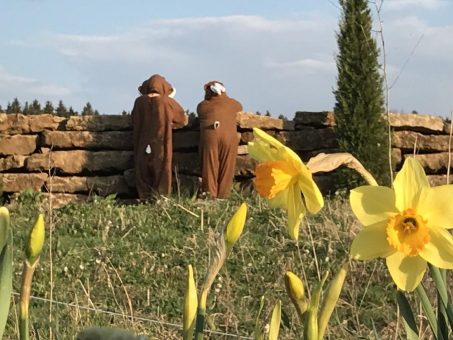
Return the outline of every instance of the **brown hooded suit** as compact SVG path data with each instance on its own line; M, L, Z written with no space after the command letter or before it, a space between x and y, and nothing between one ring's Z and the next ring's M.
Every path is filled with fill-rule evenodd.
M197 111L200 122L200 150L202 166L202 189L204 193L209 193L212 198L226 198L229 196L233 180L236 162L238 141L236 122L236 113L242 110L242 105L237 101L231 98L224 91L219 95L214 92L210 89L210 85L217 83L224 85L216 80L208 83L204 86L205 92L205 99L197 105Z
M135 100L132 115L134 142L134 157L136 173L136 186L140 199L148 199L154 193L165 195L171 194L172 170L172 128L176 128L181 127L187 124L187 119L183 109L178 102L169 96L173 89L171 85L161 75L154 75L140 85L139 90L142 95Z

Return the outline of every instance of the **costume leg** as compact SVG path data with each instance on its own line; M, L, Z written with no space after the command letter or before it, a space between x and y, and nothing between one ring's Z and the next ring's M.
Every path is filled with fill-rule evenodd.
M202 191L210 194L212 198L216 198L218 189L217 182L219 172L218 149L217 143L209 143L206 139L203 143L201 150L202 170Z
M219 160L220 161L219 168L218 191L218 198L225 198L229 197L234 176L236 164L237 154L237 143L235 141L234 143L222 144L220 147Z

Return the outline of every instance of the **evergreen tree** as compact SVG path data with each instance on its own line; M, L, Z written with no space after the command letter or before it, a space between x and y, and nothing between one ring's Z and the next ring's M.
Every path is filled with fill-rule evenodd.
M69 113L67 109L63 103L62 100L60 100L56 109L55 110L55 114L58 116L64 117L68 117L69 115Z
M70 106L68 113L69 116L77 116L78 114L78 112L73 110L72 106Z
M93 114L93 115L98 116L100 115L99 111L97 110L95 110Z
M22 113L21 106L21 105L17 97L10 103L8 101L7 110L6 108L6 113Z
M384 113L383 80L379 70L379 52L375 40L371 37L372 20L367 0L340 0L342 11L337 38L339 53L336 60L338 72L337 88L334 92L336 101L334 109L336 116L336 131L340 149L354 155L373 175L381 184L385 184L389 177L387 143L387 130L382 114ZM360 179L353 175L341 184L357 185Z
M22 111L22 114L27 115L31 114L30 113L30 106L28 102L29 101L25 101Z
M1 105L0 106L0 113L4 113L4 111Z
M45 105L43 109L43 113L50 114L54 114L54 109L53 105L51 101L46 101Z
M93 115L94 113L92 106L88 101L84 107L83 107L81 115L84 116L89 115Z
M37 99L35 99L30 106L29 114L33 115L42 114L41 105Z

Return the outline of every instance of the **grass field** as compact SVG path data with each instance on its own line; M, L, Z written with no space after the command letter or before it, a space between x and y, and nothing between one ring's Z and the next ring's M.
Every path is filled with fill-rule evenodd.
M209 246L215 234L221 232L235 210L245 200L249 207L245 229L216 280L208 298L208 327L215 332L206 334L206 339L234 339L236 335L252 337L261 295L266 297L262 319L263 328L277 299L281 299L283 315L280 339L300 339L302 328L295 311L285 291L284 274L289 270L300 276L310 290L326 270L335 272L347 258L351 240L360 227L351 212L348 202L339 197L328 199L320 214L306 218L298 242L290 241L285 228L287 219L282 211L269 209L266 202L252 195L245 197L235 193L230 200L210 201L197 201L191 198L163 199L153 204L126 205L117 203L113 198L96 198L92 203L72 204L55 210L47 203L42 205L38 195L27 193L9 205L14 232L15 252L14 292L19 292L23 239L39 211L46 214L47 227L46 244L35 276L32 295L40 299L32 299L30 306L32 339L49 339L51 332L54 339L74 339L78 331L93 325L123 328L147 335L152 339L181 339L183 300L187 264L193 264L197 281L202 281L210 255ZM397 312L395 300L396 289L382 261L362 262L350 261L350 268L340 300L332 317L326 338L335 339L384 339L405 338L402 326L397 323ZM12 307L7 330L8 338L17 340L17 312Z

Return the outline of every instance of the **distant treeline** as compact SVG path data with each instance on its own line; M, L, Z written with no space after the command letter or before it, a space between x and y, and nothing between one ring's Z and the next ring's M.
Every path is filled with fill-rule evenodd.
M68 109L61 100L60 99L56 108L51 101L46 101L44 105L43 105L36 99L30 103L27 101L22 105L16 97L12 102L8 102L6 109L4 109L0 104L0 113L20 113L26 115L51 114L64 117L75 116L79 115L79 111L75 111L71 105ZM84 116L89 115L100 115L99 111L93 108L90 102L87 102L80 112L80 115ZM121 114L125 115L129 113L123 110Z

